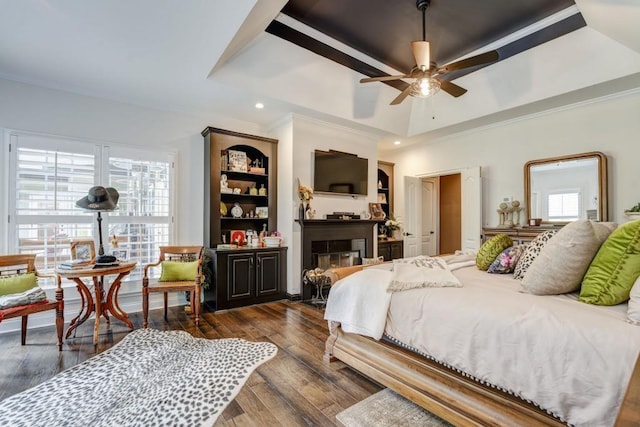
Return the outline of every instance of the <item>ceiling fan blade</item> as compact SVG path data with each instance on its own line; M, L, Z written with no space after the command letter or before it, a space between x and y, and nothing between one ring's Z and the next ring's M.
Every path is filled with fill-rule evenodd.
M396 75L394 76L386 76L374 77L364 78L360 80L360 83L374 82L387 81L397 80L405 78L406 78L410 77L406 75Z
M499 59L499 55L497 51L493 49L493 51L486 52L472 57L448 64L437 69L437 74L443 74L451 72L457 70L470 67L489 63L497 61Z
M429 42L425 41L415 41L411 43L414 57L416 61L416 66L421 69L428 70L430 66L430 47Z
M462 95L467 92L467 90L453 83L443 79L436 79L439 81L441 89L446 92L455 97L458 97Z
M411 89L411 85L410 85L400 93L390 104L391 105L397 105L401 103L409 94Z

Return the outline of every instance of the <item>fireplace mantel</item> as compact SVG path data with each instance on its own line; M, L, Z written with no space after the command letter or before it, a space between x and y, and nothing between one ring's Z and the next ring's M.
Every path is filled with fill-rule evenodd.
M301 238L302 242L301 261L302 271L316 267L313 265L312 242L317 241L345 240L350 239L363 239L365 242L365 253L361 255L368 258L373 257L374 249L374 243L376 242L375 227L378 222L371 220L352 219L348 220L336 219L318 219L308 220L294 220L301 226ZM310 289L303 289L303 298L307 300L310 296Z

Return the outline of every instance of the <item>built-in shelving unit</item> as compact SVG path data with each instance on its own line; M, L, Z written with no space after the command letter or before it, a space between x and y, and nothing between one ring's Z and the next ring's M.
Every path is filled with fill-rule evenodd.
M204 238L205 246L214 247L221 243L231 243L231 232L235 230L253 230L260 232L266 224L267 231L275 231L277 224L276 194L277 190L277 140L208 127L202 133L205 139L205 215L204 222L205 234ZM241 211L240 216L234 216L232 210L237 205ZM226 193L223 189L226 178Z
M377 187L378 201L381 205L386 217L389 217L390 213L393 212L393 174L394 164L392 163L382 161L378 161L378 176Z

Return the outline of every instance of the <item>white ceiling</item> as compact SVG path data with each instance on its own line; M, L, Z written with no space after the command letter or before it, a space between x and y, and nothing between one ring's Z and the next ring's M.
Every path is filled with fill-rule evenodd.
M640 2L636 0L575 0L587 23L587 27L455 80L470 91L459 99L442 92L427 100L412 99L398 106L387 105L399 92L380 83L364 85L358 83L362 75L263 31L284 5L286 0L101 0L0 0L0 77L43 86L157 109L182 112L203 117L229 117L257 123L266 129L285 116L293 112L365 130L380 136L380 149L389 148L391 141L400 138L408 140L440 135L617 92L637 89L640 84ZM265 104L264 110L256 110L253 105L259 101Z

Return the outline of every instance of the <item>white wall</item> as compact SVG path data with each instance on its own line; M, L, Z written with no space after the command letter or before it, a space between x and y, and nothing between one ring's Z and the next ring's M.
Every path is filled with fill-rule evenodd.
M313 156L314 150L337 150L354 154L369 160L368 193L367 197L335 196L316 193L311 201L312 208L316 210L316 219L324 219L326 215L337 211L359 213L368 211L368 202L377 202L377 163L376 138L371 135L344 127L330 124L300 116L294 115L292 118L293 130L292 136L293 150L290 187L284 189L281 196L279 202L289 206L289 210L293 215L293 219L297 218L297 207L300 203L297 194L297 186L298 178L303 185L313 186ZM291 238L288 239L290 252L292 257L292 264L289 269L289 279L288 292L292 294L300 294L301 260L301 230L299 224L294 224L292 230Z
M457 169L478 165L482 167L483 183L483 225L494 226L499 222L496 210L503 196L511 196L520 201L524 200L523 166L529 160L601 150L608 157L609 177L609 219L620 223L626 221L623 211L640 201L637 172L640 147L637 140L640 133L640 90L571 106L434 140L425 139L398 152L385 153L381 159L395 162L395 209L401 216L404 212L403 176L413 176Z

